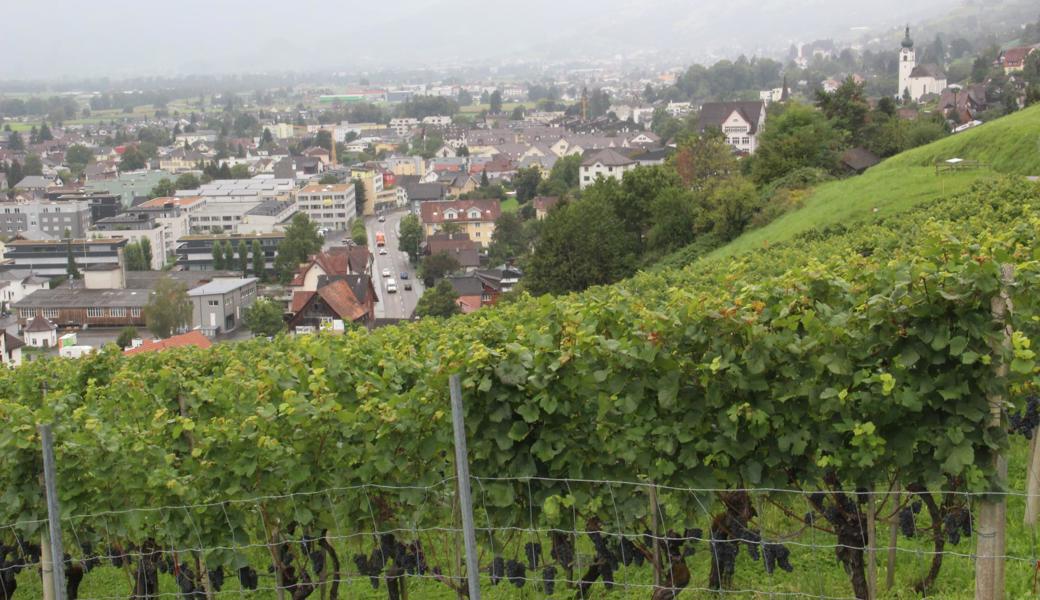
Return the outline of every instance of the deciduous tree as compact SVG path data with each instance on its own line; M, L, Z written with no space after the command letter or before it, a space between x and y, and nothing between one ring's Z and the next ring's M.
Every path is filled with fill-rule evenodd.
M419 317L449 317L461 312L456 302L458 296L449 280L443 278L433 288L426 291L419 300L416 306L415 315Z
M419 258L420 246L424 238L422 225L417 216L413 214L409 214L400 221L399 244L399 250L408 253L410 259L414 264Z
M286 323L281 309L277 303L268 299L262 298L255 301L245 312L243 318L243 324L257 336L272 337L286 331Z
M143 312L147 328L158 338L166 338L190 324L192 313L192 306L187 294L187 289L185 285L165 276L160 278L151 294Z

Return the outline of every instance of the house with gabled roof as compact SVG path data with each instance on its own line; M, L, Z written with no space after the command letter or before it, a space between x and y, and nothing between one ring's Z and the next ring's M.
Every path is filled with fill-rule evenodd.
M595 182L600 177L611 178L621 182L625 173L637 167L639 163L611 147L606 149L590 152L582 162L579 169L579 188L584 189Z
M710 102L703 105L700 112L698 122L698 130L702 132L711 129L719 130L725 137L728 143L734 147L737 151L748 154L753 154L758 147L758 137L764 128L766 120L766 104L761 101L736 101L734 102Z
M346 276L320 277L317 283L317 289L313 291L298 291L293 294L291 308L292 316L289 321L289 330L299 333L319 330L331 327L334 322L339 321L345 324L353 323L369 327L374 324L374 306L377 301L375 287L369 275L347 275Z

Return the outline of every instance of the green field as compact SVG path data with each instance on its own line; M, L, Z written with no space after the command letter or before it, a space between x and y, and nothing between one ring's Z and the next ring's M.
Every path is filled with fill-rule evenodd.
M787 214L764 227L747 232L732 242L708 254L711 258L724 257L765 248L774 243L786 241L803 232L835 225L848 226L901 212L928 201L965 191L976 180L999 173L1018 175L1040 175L1040 106L1035 106L976 128L903 153L886 160L861 176L823 184L809 195L801 209ZM988 163L988 167L968 171L936 173L934 162L952 158L960 158Z

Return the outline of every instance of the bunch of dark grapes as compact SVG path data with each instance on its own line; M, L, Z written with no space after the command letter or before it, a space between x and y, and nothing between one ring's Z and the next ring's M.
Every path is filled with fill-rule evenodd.
M729 581L735 572L735 563L737 555L739 551L739 547L735 541L717 537L712 530L712 537L709 543L711 552L714 559L719 576L722 581Z
M555 579L557 572L555 567L549 566L544 569L542 574L543 588L546 595L553 595L555 583Z
M198 587L194 572L190 569L186 563L181 563L177 571L175 579L182 596L185 600L206 600L206 591L199 586Z
M914 538L916 532L914 514L911 508L904 507L904 508L900 510L898 516L900 529L905 538L911 539Z
M615 584L614 575L615 567L608 561L605 560L600 563L600 574L607 590L612 590Z
M574 548L573 541L570 536L561 534L557 535L554 534L552 539L553 543L550 553L551 558L559 563L564 569L570 569L574 562Z
M239 569L238 576L241 588L248 590L256 590L258 586L258 574L256 570L249 566L244 566Z
M814 526L816 521L816 516L814 512L810 511L805 514L803 521L806 525L810 526Z
M531 570L535 570L540 566L541 562L542 547L540 543L527 542L524 547L529 569Z
M219 592L223 586L225 578L224 570L222 566L218 566L217 568L208 572L210 582L213 587L213 591Z
M376 547L372 553L371 558L361 554L357 554L353 556L353 561L357 567L360 574L364 576L368 576L373 589L378 589L379 585L379 578L383 568L384 564L382 560L380 550Z
M619 562L618 558L610 549L600 532L591 532L588 534L593 544L597 558L609 566L611 571L617 570Z
M489 571L491 584L496 586L505 576L505 561L500 555L493 558Z
M766 572L771 575L777 566L787 572L793 572L793 566L789 563L790 551L783 544L775 543L766 543L763 547L763 554Z
M643 555L638 550L633 542L629 538L621 537L618 543L617 553L620 557L622 564L628 566L634 563L637 567L643 565Z
M943 524L947 539L951 544L956 545L959 543L962 534L966 537L970 537L972 533L972 524L970 512L964 508L957 508L948 513L944 518Z
M683 558L694 556L696 549L695 542L700 541L703 537L703 531L698 528L688 528L684 530L684 549L682 553Z
M89 542L83 542L80 544L84 557L83 564L84 570L88 573L98 566L100 565L100 558L93 552L93 545Z
M526 570L525 566L522 562L514 560L510 560L505 563L505 573L510 583L518 588L523 588L526 581Z
M1040 400L1036 397L1032 397L1027 400L1025 408L1022 412L1017 412L1009 414L1009 428L1011 433L1017 433L1023 436L1027 439L1032 439L1033 434L1040 422Z
M918 500L911 503L911 508L914 515L920 514L923 507L922 501Z

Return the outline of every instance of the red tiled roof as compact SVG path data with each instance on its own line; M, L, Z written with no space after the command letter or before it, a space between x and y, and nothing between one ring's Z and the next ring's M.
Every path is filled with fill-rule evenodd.
M343 280L338 280L321 288L317 293L329 306L333 311L345 321L352 322L362 318L368 314L366 310L359 302L347 282Z
M171 337L163 340L151 341L146 341L139 347L127 350L123 353L126 355L132 355L163 350L171 348L193 346L205 349L211 347L212 343L204 334L199 331L191 331L191 332Z
M291 305L291 312L295 314L301 311L307 304L315 294L317 292L309 291L298 291L293 294Z

